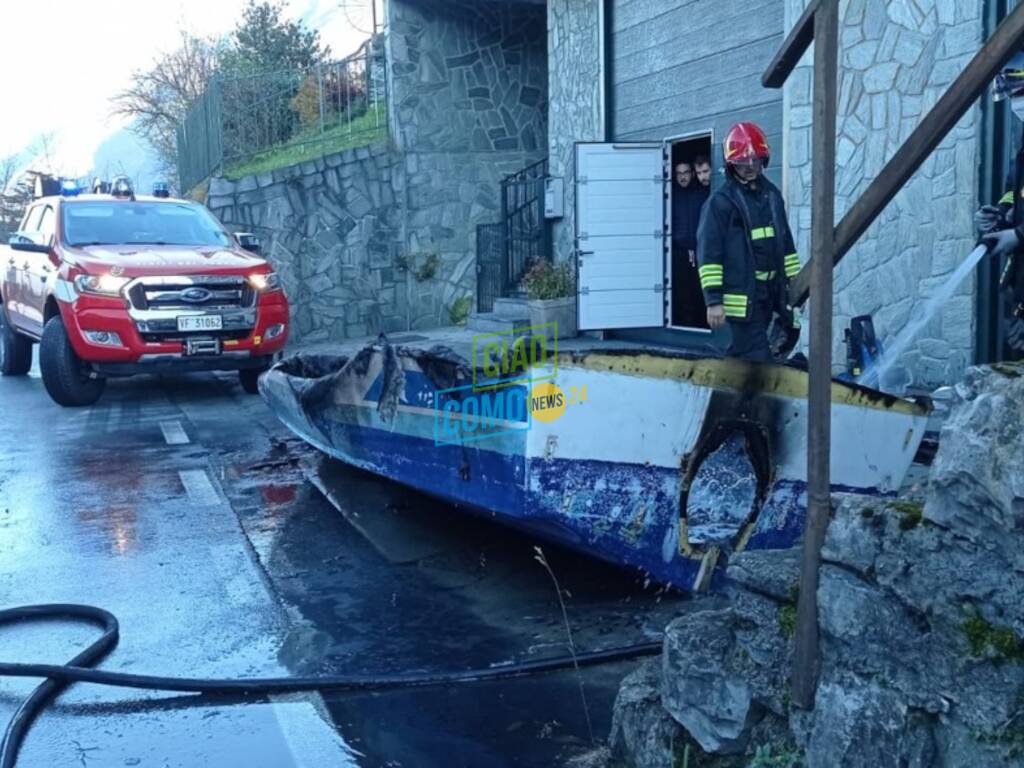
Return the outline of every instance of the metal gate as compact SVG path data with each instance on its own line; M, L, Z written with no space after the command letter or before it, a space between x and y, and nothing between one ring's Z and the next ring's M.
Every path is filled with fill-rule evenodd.
M550 260L550 243L549 228L544 215L544 183L548 169L548 160L545 158L502 180L502 220L504 224L505 247L507 255L507 289L511 294L519 290L519 284L534 259Z
M476 229L477 312L483 313L492 312L495 300L503 295L507 284L505 242L504 237L505 223L478 225Z

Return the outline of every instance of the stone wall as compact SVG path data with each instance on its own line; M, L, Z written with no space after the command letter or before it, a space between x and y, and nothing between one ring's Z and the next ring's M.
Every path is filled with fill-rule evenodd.
M388 79L391 140L235 182L214 179L207 203L228 227L253 231L262 237L267 255L282 276L293 307L295 340L317 341L448 325L475 295L475 226L500 221L500 181L541 158L546 150L547 69L544 6L497 1L484 5L461 0L391 0L388 5Z
M599 3L585 0L548 0L549 89L550 95L549 126L549 174L565 179L564 218L554 222L552 235L555 260L569 259L574 247L574 142L579 141L599 141L604 139L604 130L600 83L602 78Z
M997 768L1024 765L1024 606L1018 598L1024 586L1024 557L1018 544L1024 511L1024 367L1005 364L990 368L971 368L955 388L925 491L898 500L836 495L824 545L817 595L821 664L814 708L808 711L791 706L789 677L794 665L796 606L800 591L800 550L749 550L729 556L723 596L699 597L685 604L682 615L666 627L663 656L625 678L616 704L611 743L619 764L635 768L675 768L688 750L691 764L707 768L748 768L754 765L817 768Z
M841 47L837 158L837 219L844 214L980 47L982 36L981 3L952 0L842 0L841 5ZM891 338L974 247L971 217L977 205L980 110L976 107L966 116L892 202L836 270L834 359L839 363L845 359L842 330L853 316L870 313L883 340ZM970 278L901 358L910 383L929 386L956 380L972 360L974 336L974 280ZM809 53L786 86L787 146L786 196L800 254L805 261L809 256L812 99L812 71ZM786 0L787 28L791 28L807 3L803 0Z
M546 139L547 79L544 6L509 2L481 3L477 0L389 0L389 23L390 84L394 113L394 134L397 147L405 151L458 153L506 151L543 152Z
M411 296L415 329L450 324L448 309L461 297L475 294L475 234L477 225L501 221L500 181L542 158L546 150L547 74L544 6L495 0L486 4L471 0L390 0L388 10L393 138L403 157L400 191L405 207L403 239L410 258L426 259L437 253L446 284L439 294L432 285L420 284Z
M401 207L397 204L396 181L401 159L384 144L350 150L295 166L231 182L220 178L212 180L206 204L230 229L252 231L261 237L265 254L281 277L292 307L294 338L319 341L410 328L413 319L408 273L396 269L396 257L401 251Z

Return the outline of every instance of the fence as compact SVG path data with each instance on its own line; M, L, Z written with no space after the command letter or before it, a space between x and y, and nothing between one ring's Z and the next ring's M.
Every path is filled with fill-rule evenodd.
M189 190L216 172L235 178L289 165L382 139L387 131L385 63L383 45L370 41L349 58L303 70L296 69L229 77L217 75L190 109L178 130L178 161L181 189Z
M483 313L491 312L496 299L502 297L507 289L508 278L506 273L507 263L505 242L505 223L478 225L476 229L477 311Z
M502 218L505 224L506 278L509 289L515 290L527 271L531 262L536 259L550 260L550 230L544 215L544 185L549 161L545 158L502 180Z

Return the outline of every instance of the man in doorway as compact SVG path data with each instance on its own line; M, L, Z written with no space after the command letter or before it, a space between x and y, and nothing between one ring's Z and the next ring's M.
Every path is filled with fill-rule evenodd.
M710 162L708 157L704 155L697 155L694 159L693 165L695 175L700 186L707 190L710 190L710 186L712 171Z
M777 354L788 352L798 339L799 326L788 302L788 283L801 269L788 222L781 192L762 174L770 159L770 149L764 133L755 123L743 122L733 126L724 140L727 182L710 197L701 220L698 236L698 256L700 279L707 307L707 322L713 330L729 324L733 337L727 355L769 363ZM776 351L769 345L769 326L777 313L786 336Z
M696 254L697 244L697 233L702 207L709 194L708 188L695 179L696 163L682 162L675 166L675 184L672 201L672 325L683 327L705 327L705 310L697 270Z

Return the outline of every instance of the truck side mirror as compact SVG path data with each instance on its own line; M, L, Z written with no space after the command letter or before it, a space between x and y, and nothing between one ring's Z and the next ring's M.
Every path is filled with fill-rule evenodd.
M261 242L255 234L243 232L240 232L235 235L241 247L245 250L253 253L260 254L262 250Z
M49 253L50 249L50 245L46 243L39 243L31 237L25 234L19 233L15 233L9 237L9 245L12 250L39 253Z

